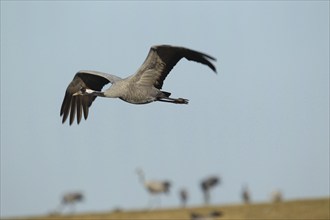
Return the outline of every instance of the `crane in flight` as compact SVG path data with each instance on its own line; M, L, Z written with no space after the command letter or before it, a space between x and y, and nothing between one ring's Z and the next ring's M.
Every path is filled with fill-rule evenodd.
M151 47L147 57L139 69L133 75L123 78L110 74L94 71L80 71L76 73L73 79L67 87L60 111L60 116L62 116L62 123L64 123L70 114L70 125L73 123L76 115L78 125L79 124L83 114L86 121L89 112L89 108L96 97L120 98L122 100L134 104L145 104L157 101L179 104L188 104L188 100L183 98L170 98L171 93L161 90L165 79L175 65L183 58L206 65L216 73L216 67L210 62L217 60L206 54L186 48L167 45L159 45ZM103 86L109 83L113 84L107 89L102 91Z

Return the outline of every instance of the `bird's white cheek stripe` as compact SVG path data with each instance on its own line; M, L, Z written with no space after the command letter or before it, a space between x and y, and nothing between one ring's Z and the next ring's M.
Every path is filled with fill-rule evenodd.
M94 92L94 91L90 89L86 89L86 93L89 93L90 94Z

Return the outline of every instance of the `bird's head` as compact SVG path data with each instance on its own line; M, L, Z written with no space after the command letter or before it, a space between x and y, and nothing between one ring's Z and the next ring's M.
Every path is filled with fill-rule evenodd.
M79 91L73 94L73 96L84 95L86 95L93 94L95 91L91 89L83 87L81 87Z

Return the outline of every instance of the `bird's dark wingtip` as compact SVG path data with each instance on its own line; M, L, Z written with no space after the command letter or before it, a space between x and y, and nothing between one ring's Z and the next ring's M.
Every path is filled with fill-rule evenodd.
M215 74L217 74L217 72L216 67L211 63L209 61L207 65L212 69Z
M206 54L203 55L205 56L213 61L217 61L217 59L216 58Z
M216 60L217 59L209 55L205 54L203 54L205 61L206 59L206 63L217 75L217 71L216 68L209 60L211 60L215 62Z

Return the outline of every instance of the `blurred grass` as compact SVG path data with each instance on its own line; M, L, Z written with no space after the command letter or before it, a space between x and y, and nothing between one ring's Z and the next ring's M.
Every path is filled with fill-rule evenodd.
M154 220L158 219L165 220L186 220L190 219L190 214L193 212L201 214L207 214L212 211L221 211L223 215L215 219L296 219L305 220L309 219L318 220L329 219L330 203L330 198L322 198L320 199L312 199L287 201L276 203L267 203L228 205L215 206L217 205L197 207L177 208L168 209L148 210L115 211L100 213L77 213L73 215L57 215L41 216L27 217L13 218L11 219L30 220L64 220L66 219L71 220L76 219L87 220L103 220L107 219L112 220L139 220L137 219Z

